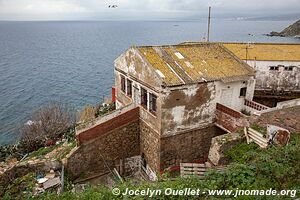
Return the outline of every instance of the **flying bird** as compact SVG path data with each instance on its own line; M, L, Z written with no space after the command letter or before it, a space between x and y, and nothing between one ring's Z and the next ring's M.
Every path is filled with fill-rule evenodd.
M117 8L119 6L117 5L110 5L107 7L112 8Z

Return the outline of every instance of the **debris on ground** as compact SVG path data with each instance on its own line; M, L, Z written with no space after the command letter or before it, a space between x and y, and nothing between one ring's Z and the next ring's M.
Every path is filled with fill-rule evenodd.
M33 196L37 196L39 194L51 189L57 189L57 191L59 191L61 186L61 178L60 173L59 171L55 172L52 168L49 172L44 175L38 175L36 178L36 183L34 188L33 189Z
M272 144L281 145L279 146L287 145L290 139L290 132L286 129L273 125L267 125L267 133L269 137L269 143Z

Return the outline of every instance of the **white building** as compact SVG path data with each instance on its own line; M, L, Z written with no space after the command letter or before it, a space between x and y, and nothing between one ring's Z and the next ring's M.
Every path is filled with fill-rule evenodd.
M256 76L256 85L255 89L259 91L260 90L278 92L300 92L300 44L287 44L265 43L252 43L248 44L242 43L224 43L223 45L231 51L238 57L252 67L257 71Z

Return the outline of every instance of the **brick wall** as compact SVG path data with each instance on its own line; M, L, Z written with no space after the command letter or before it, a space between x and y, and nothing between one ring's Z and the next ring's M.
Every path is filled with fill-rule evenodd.
M211 143L211 139L216 136L221 135L225 133L224 131L214 126L212 126L205 128L186 132L172 136L162 138L161 141L160 164L162 170L168 167L173 166L179 166L181 162L196 162L204 159L202 158L207 158Z
M216 123L231 132L235 132L236 131L240 128L245 126L249 126L248 120L246 118L246 116L245 116L239 112L220 104L217 104L216 115Z
M120 127L131 122L135 121L139 119L139 107L137 107L117 116L98 125L83 132L82 132L76 136L77 142L78 140L79 145L83 144L105 134L110 131Z
M91 141L83 143L73 152L69 155L65 165L68 172L72 175L74 179L88 177L92 175L97 174L105 173L109 171L108 167L111 169L113 169L115 162L123 159L135 156L140 155L140 139L139 134L140 130L139 123L139 119L132 122L129 119L129 123L112 130L105 133L103 132Z

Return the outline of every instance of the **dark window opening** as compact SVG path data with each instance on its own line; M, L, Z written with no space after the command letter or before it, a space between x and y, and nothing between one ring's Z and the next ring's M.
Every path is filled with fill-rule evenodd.
M153 94L150 93L149 96L149 111L155 114L157 110L156 101L157 103L157 96Z
M128 79L127 80L127 95L130 97L132 97L132 81Z
M244 87L240 89L240 97L245 97L246 96L247 88L248 87Z
M143 88L141 88L141 105L145 108L147 109L148 99L147 90Z
M123 75L119 76L121 77L121 89L124 93L125 91L126 85L125 81L125 77Z
M294 66L285 66L284 69L286 71L293 71Z
M146 161L144 153L142 153L141 160L143 168L146 169L147 167L147 161Z
M279 70L279 66L270 66L270 68L268 69L273 70Z

